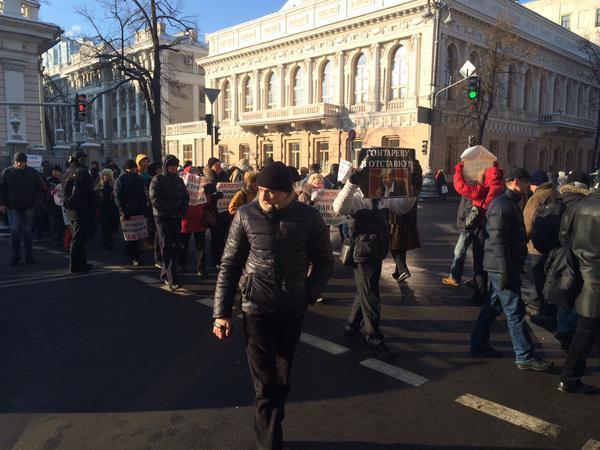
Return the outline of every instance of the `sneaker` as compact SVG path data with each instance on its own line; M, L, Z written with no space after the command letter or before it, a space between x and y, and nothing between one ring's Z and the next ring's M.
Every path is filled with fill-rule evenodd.
M398 280L398 279L400 275L398 271L394 271L392 275L392 277L394 280Z
M168 285L170 290L173 291L175 291L181 288L181 284L175 283L169 283Z
M405 280L406 280L411 277L411 276L410 272L406 271L406 272L401 272L397 279L397 282L400 283L405 282Z
M459 287L460 285L460 283L452 278L453 277L446 277L442 278L442 283L445 285L455 287Z
M136 267L139 266L140 266L140 264L139 260L135 259L132 260L132 265Z
M375 346L369 345L369 350L372 356L378 359L386 361L393 359L394 353L386 346L384 342L382 342Z
M326 300L322 297L320 297L316 299L316 303L324 303L325 301Z
M488 345L488 346L476 348L470 348L470 353L471 357L476 358L502 358L502 353L492 347Z
M561 392L569 394L573 394L575 393L587 395L592 395L600 393L600 391L597 387L583 383L581 380L578 380L574 382L561 381L557 389Z
M549 370L555 366L552 362L548 362L536 356L527 361L521 362L517 362L516 365L519 370L527 370L541 372L545 372Z

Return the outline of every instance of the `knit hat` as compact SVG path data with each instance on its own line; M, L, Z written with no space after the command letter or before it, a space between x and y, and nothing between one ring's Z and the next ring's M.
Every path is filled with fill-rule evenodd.
M292 180L294 183L302 181L302 178L299 173L297 169L293 166L287 166L291 176Z
M165 167L174 166L179 166L180 162L179 161L176 157L172 156L170 156L166 158L164 165Z
M591 183L591 180L588 174L580 170L574 170L568 175L567 180L567 184L578 183L584 184L585 185L589 187Z
M525 169L513 166L509 168L507 174L505 178L505 181L511 181L516 179L523 180L527 180L531 179L529 174Z
M138 154L136 157L135 162L137 166L139 166L141 161L148 159L149 160L148 156L144 154Z
M257 185L272 190L286 192L292 192L292 178L289 170L282 162L275 162L263 168L259 174L257 180Z
M217 163L221 161L217 158L215 157L211 157L208 159L207 166L209 168L211 168Z
M134 169L138 167L138 164L132 159L127 159L124 163L123 167L124 167L125 170L130 170Z
M541 170L536 170L531 174L530 179L530 183L535 186L538 186L543 184L549 182L549 181L547 173Z
M14 162L24 162L26 163L28 159L26 154L23 152L16 152L14 156Z

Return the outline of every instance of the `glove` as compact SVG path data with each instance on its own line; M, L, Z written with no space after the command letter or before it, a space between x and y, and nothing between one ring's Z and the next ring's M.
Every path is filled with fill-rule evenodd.
M510 277L508 273L501 273L500 276L500 286L501 290L505 290L509 289L510 281Z
M458 172L462 172L464 165L464 161L463 163L462 161L458 163L455 167L455 171Z

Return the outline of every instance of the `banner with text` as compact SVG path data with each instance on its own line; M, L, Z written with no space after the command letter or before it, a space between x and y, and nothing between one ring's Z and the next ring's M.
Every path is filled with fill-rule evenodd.
M35 155L27 154L27 165L39 171L41 171L42 163L43 159L42 155Z
M190 199L189 205L192 206L203 205L207 203L207 198L205 193L204 186L210 182L209 178L191 174L184 174L183 177L184 184L186 185Z
M326 224L332 226L338 226L349 221L348 220L347 216L343 216L336 213L333 209L333 203L340 191L338 190L324 189L313 192L316 193L313 200L313 205L321 214Z
M220 213L228 211L229 204L236 193L242 188L243 184L242 182L236 182L232 183L228 182L218 182L216 188L219 192L223 193L223 198L219 199L217 203L218 212Z
M148 237L148 233L147 218L142 215L137 216L132 216L128 221L121 217L121 226L125 241L137 241Z
M417 196L417 186L413 185L412 181L412 177L416 153L415 149L395 148L371 148L366 150L366 157L363 163L363 170L366 170L368 174L368 192L367 197L372 198L401 197L412 197Z

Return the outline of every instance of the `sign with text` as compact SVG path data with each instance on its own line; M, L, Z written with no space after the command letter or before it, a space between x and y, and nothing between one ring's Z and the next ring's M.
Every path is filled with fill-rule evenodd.
M340 192L339 190L322 189L313 192L314 196L313 201L313 205L321 214L326 224L332 226L337 226L348 222L348 217L337 214L333 209L333 203L335 199Z
M366 157L362 164L363 170L368 171L368 192L367 197L372 198L401 197L412 197L417 196L418 187L412 184L412 177L416 154L415 149L395 148L371 148L366 150Z
M183 174L183 180L188 192L190 200L189 206L203 205L207 203L207 198L205 193L204 186L210 182L209 178L191 174Z
M148 233L147 218L141 214L137 216L132 216L128 221L121 217L121 226L125 241L137 241L148 237Z
M33 155L27 154L27 165L37 170L41 170L43 157L41 156L43 155Z
M351 174L352 164L350 161L344 160L340 160L338 174L338 182L345 184L346 182L349 178Z
M232 183L228 182L221 182L217 183L216 190L224 194L222 198L217 201L217 208L219 213L228 211L229 204L236 193L242 188L243 184L242 182L236 182Z

